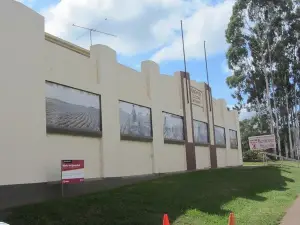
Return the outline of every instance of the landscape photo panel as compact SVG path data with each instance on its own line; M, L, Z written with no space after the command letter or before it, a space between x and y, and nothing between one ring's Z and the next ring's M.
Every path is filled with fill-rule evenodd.
M137 137L142 137L151 138L152 136L151 110L150 108L141 106L126 102L120 100L119 105L120 129L120 133L121 135L125 135Z
M217 144L215 145L226 146L225 130L225 128L216 126L215 125L214 130L216 143Z
M206 144L210 143L209 142L208 129L208 125L207 123L195 120L193 121L194 131L194 137L195 143Z
M171 140L182 141L184 140L183 125L183 118L180 116L175 115L163 112L164 118L164 139Z
M100 106L100 96L98 95L83 91L58 84L50 82L46 82L46 120L47 130L60 133L64 131L68 131L74 133L81 133L85 132L98 134L101 130L101 122L100 117L101 113Z
M230 140L230 147L233 149L237 149L238 147L237 132L238 131L233 130L229 130Z

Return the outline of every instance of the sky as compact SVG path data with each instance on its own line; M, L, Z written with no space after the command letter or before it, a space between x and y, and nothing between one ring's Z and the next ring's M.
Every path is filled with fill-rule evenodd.
M227 44L225 38L225 31L231 15L234 0L117 0L17 0L39 13L45 17L45 31L82 47L89 49L90 44L89 31L73 26L73 24L94 29L115 35L116 37L93 32L92 37L94 44L105 44L117 51L119 62L139 71L142 60L152 60L159 64L161 73L171 75L177 71L184 71L180 24L181 19L183 22L187 70L191 74L191 79L199 81L206 81L206 76L204 52L204 40L206 44L208 63L209 79L214 98L222 98L226 100L229 107L233 106L236 102L231 96L232 91L227 86L226 79L231 73L227 66L226 55ZM250 114L245 110L241 113L240 118L247 118Z

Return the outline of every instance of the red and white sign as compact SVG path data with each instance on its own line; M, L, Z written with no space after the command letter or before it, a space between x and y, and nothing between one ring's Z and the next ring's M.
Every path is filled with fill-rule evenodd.
M264 135L260 136L256 136L250 137L248 139L249 142L250 150L264 150L272 148L276 148L276 144L275 137L274 135Z
M84 160L62 160L61 163L61 179L63 184L71 184L84 182Z

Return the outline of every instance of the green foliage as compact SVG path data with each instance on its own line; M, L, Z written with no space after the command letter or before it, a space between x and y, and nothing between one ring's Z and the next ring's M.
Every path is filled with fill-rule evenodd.
M261 135L262 134L266 132L268 128L268 125L265 118L261 118L261 119L257 116L255 116L250 119L247 119L240 122L241 143L242 147L242 151L245 152L249 151L250 149L248 141L248 137Z
M236 0L228 26L225 35L229 47L226 55L229 68L233 71L232 75L227 78L226 82L229 88L233 90L232 96L237 100L237 109L247 106L259 114L260 121L265 117L266 121L272 122L276 120L275 131L278 129L281 141L284 139L284 143L280 144L281 150L287 146L286 141L290 142L288 148L292 151L296 139L291 141L291 132L290 127L298 127L299 125L295 118L299 111L297 100L300 98L300 0ZM242 139L243 150L246 151L249 149L246 138L249 132L260 134L256 128L251 131L245 131L245 135ZM273 124L269 129L273 132ZM247 126L250 124L243 124Z
M277 101L281 100L278 96L283 96L285 92L293 89L295 85L299 85L300 77L300 15L300 6L299 1L291 0L237 0L233 8L232 14L225 34L227 42L229 46L226 56L227 56L228 66L233 72L232 76L228 77L226 81L229 87L234 90L233 97L235 97L241 106L244 99L242 96L248 95L247 99L247 103L252 103L256 100L262 101L265 95L266 83L265 77L274 79L274 96L277 96ZM290 99L292 108L294 102Z
M259 154L259 151L255 151L250 150L243 152L243 161L246 162L261 162L263 161L262 154Z

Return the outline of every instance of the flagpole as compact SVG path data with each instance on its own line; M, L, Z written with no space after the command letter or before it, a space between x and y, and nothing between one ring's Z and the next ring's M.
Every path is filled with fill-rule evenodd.
M210 90L209 92L210 92L209 98L210 108L210 112L211 110L212 96L210 95L212 95L209 81L209 77L208 68L207 60L206 45L206 41L204 41L204 49L205 59L206 69L206 73L207 83Z
M187 99L187 103L189 103L189 96L188 92L189 94L188 83L187 77L186 66L186 61L185 52L184 37L183 32L183 28L182 19L181 22L181 28L182 44L183 51L184 61L184 68L186 83L186 89Z

